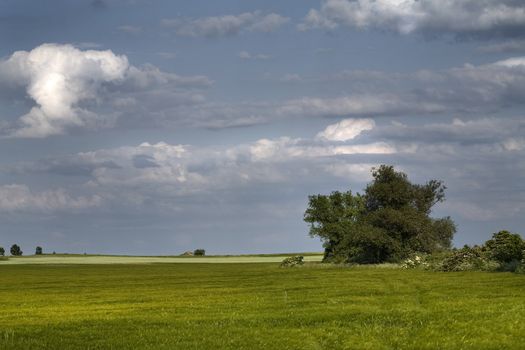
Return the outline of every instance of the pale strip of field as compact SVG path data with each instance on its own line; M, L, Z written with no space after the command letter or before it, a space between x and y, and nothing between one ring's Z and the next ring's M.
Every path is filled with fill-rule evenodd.
M11 257L6 261L0 261L0 265L42 264L141 264L164 263L275 263L280 262L288 256L221 256L199 257L144 257L122 256L41 256L19 257ZM308 255L304 257L304 261L311 262L317 262L322 260L322 255Z

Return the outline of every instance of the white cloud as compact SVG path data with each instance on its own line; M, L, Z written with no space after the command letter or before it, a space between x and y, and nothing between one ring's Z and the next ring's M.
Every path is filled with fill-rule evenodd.
M282 137L274 139L261 139L251 143L223 147L211 146L201 147L163 143L143 143L137 146L130 146L79 153L70 158L50 160L33 164L21 164L15 172L38 172L89 177L88 187L96 193L104 193L104 198L120 198L127 203L142 204L148 198L171 198L245 186L249 184L290 183L303 176L307 178L324 177L339 177L344 173L354 173L356 179L363 179L364 169L359 162L348 160L348 156L388 156L399 152L396 147L383 141L359 144L338 142L327 140ZM368 125L362 125L361 129L367 129Z
M102 202L102 198L97 195L89 197L71 197L64 189L48 190L41 192L33 192L25 185L13 184L0 186L0 211L14 212L17 211L28 211L47 212L81 210L99 206Z
M163 72L151 65L140 67L131 66L125 56L116 55L111 51L88 50L83 51L70 45L44 44L30 51L17 51L5 60L0 61L0 83L12 89L23 88L35 104L29 112L19 118L18 125L9 127L9 137L28 137L39 138L66 133L68 129L76 127L93 128L106 127L114 124L119 112L117 109L106 115L100 114L88 109L90 104L95 107L109 103L114 107L124 107L136 97L141 97L142 103L147 104L149 100L168 94L171 95L166 99L172 106L182 103L193 103L202 101L203 97L192 90L206 88L213 83L205 76L182 77L172 73Z
M503 204L493 211L460 204L444 207L451 214L457 213L468 220L478 220L486 215L498 218L507 211L509 217L517 215L523 210L520 176L525 170L525 164L520 157L525 149L523 138L524 122L517 118L458 119L437 123L373 123L367 119L355 119L335 124L340 128L326 128L318 134L326 133L328 137L297 138L287 137L259 139L253 142L227 146L197 146L159 142L79 153L69 157L49 159L34 163L26 163L13 167L10 174L48 174L68 176L71 181L77 180L82 191L92 191L93 195L81 199L62 193L80 208L83 202L92 203L99 197L115 208L131 206L143 210L156 210L157 206L178 210L197 197L207 202L212 198L218 198L217 193L262 193L268 188L293 188L306 194L315 189L332 183L335 189L348 186L348 182L361 184L370 180L370 167L379 164L392 164L423 181L433 178L444 179L457 200L473 203L486 189L493 201ZM54 198L55 190L33 193L26 189L17 189L20 198L34 198L33 202L42 203L38 198ZM359 141L358 134L367 131L366 141ZM32 204L34 208L44 208L43 204ZM9 194L6 201L16 203ZM60 204L68 200L54 200ZM61 208L57 204L50 207ZM510 185L512 192L507 191Z
M362 133L362 132L372 130L375 126L374 120L370 119L346 119L334 124L327 126L325 130L317 134L317 137L320 138L332 141L347 141L353 139Z
M448 33L472 35L487 34L503 34L509 32L512 28L522 30L525 26L525 8L522 3L512 0L365 0L323 0L320 9L311 9L299 26L300 30L315 28L324 28L333 29L342 25L361 29L372 28L395 31L404 34L415 32L422 32L431 34Z
M506 151L520 151L525 150L525 138L511 138L505 139L502 144Z
M514 57L508 59L502 60L494 63L493 66L500 66L508 68L512 68L516 67L521 68L525 68L525 57Z
M20 118L21 127L14 132L13 136L26 137L44 137L63 133L67 127L76 126L82 126L86 124L86 118L92 118L92 113L78 106L81 101L96 99L98 90L104 83L122 80L129 65L125 56L118 56L109 51L97 51L93 50L81 51L69 45L44 44L29 52L23 51L16 52L8 59L0 63L0 75L9 77L17 83L26 86L28 96L35 101L36 105L31 111Z
M275 13L265 14L259 11L254 12L248 12L237 15L230 15L199 18L195 19L187 18L163 19L161 22L162 27L173 29L178 36L195 37L220 37L236 35L243 31L268 32L274 31L290 20L287 18Z
M282 115L319 116L335 116L358 115L387 114L397 114L406 112L433 113L443 111L445 108L438 103L421 101L417 103L410 98L412 97L405 98L404 96L387 93L381 93L377 94L360 94L331 98L327 98L305 97L288 101L278 108L277 112Z

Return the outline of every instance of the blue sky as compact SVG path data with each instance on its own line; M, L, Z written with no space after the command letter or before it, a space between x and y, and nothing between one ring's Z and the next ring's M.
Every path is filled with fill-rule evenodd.
M452 217L458 224L455 245L481 243L498 229L525 233L525 121L523 114L525 95L525 5L516 0L418 0L206 1L155 1L141 0L45 1L4 0L0 2L0 219L0 245L20 244L27 253L40 244L46 251L133 254L174 254L201 247L212 253L319 251L322 243L307 236L308 228L302 221L308 195L339 190L361 191L370 179L370 168L383 163L396 165L418 183L437 178L447 184L447 201L439 205L432 215Z

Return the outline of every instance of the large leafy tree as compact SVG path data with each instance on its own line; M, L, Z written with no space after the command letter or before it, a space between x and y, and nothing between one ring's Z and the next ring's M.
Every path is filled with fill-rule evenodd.
M372 169L373 181L366 187L364 195L358 194L335 192L329 195L317 195L309 197L309 205L305 213L304 220L310 224L310 235L320 237L324 243L325 251L325 260L371 263L400 260L415 252L424 252L428 253L441 249L446 249L450 247L455 228L453 221L449 218L434 219L429 216L434 205L444 200L445 187L440 181L432 180L423 185L412 184L404 173L396 171L392 166L383 165Z
M349 238L347 232L355 230L355 227L358 220L365 208L364 198L360 194L353 195L351 191L345 192L334 191L329 195L315 195L309 196L309 206L306 211L303 219L310 224L310 235L319 237L323 240L325 249L325 259L331 259L335 257L339 257L345 252L339 251L346 246L345 241Z

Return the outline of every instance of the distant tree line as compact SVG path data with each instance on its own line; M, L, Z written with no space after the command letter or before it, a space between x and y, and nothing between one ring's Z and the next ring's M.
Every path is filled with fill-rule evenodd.
M13 244L10 249L10 254L13 256L22 256L23 254L23 252L18 244ZM43 253L43 249L41 246L37 246L35 250L35 255L42 255ZM0 256L5 256L5 252L6 253L4 248L0 246Z

